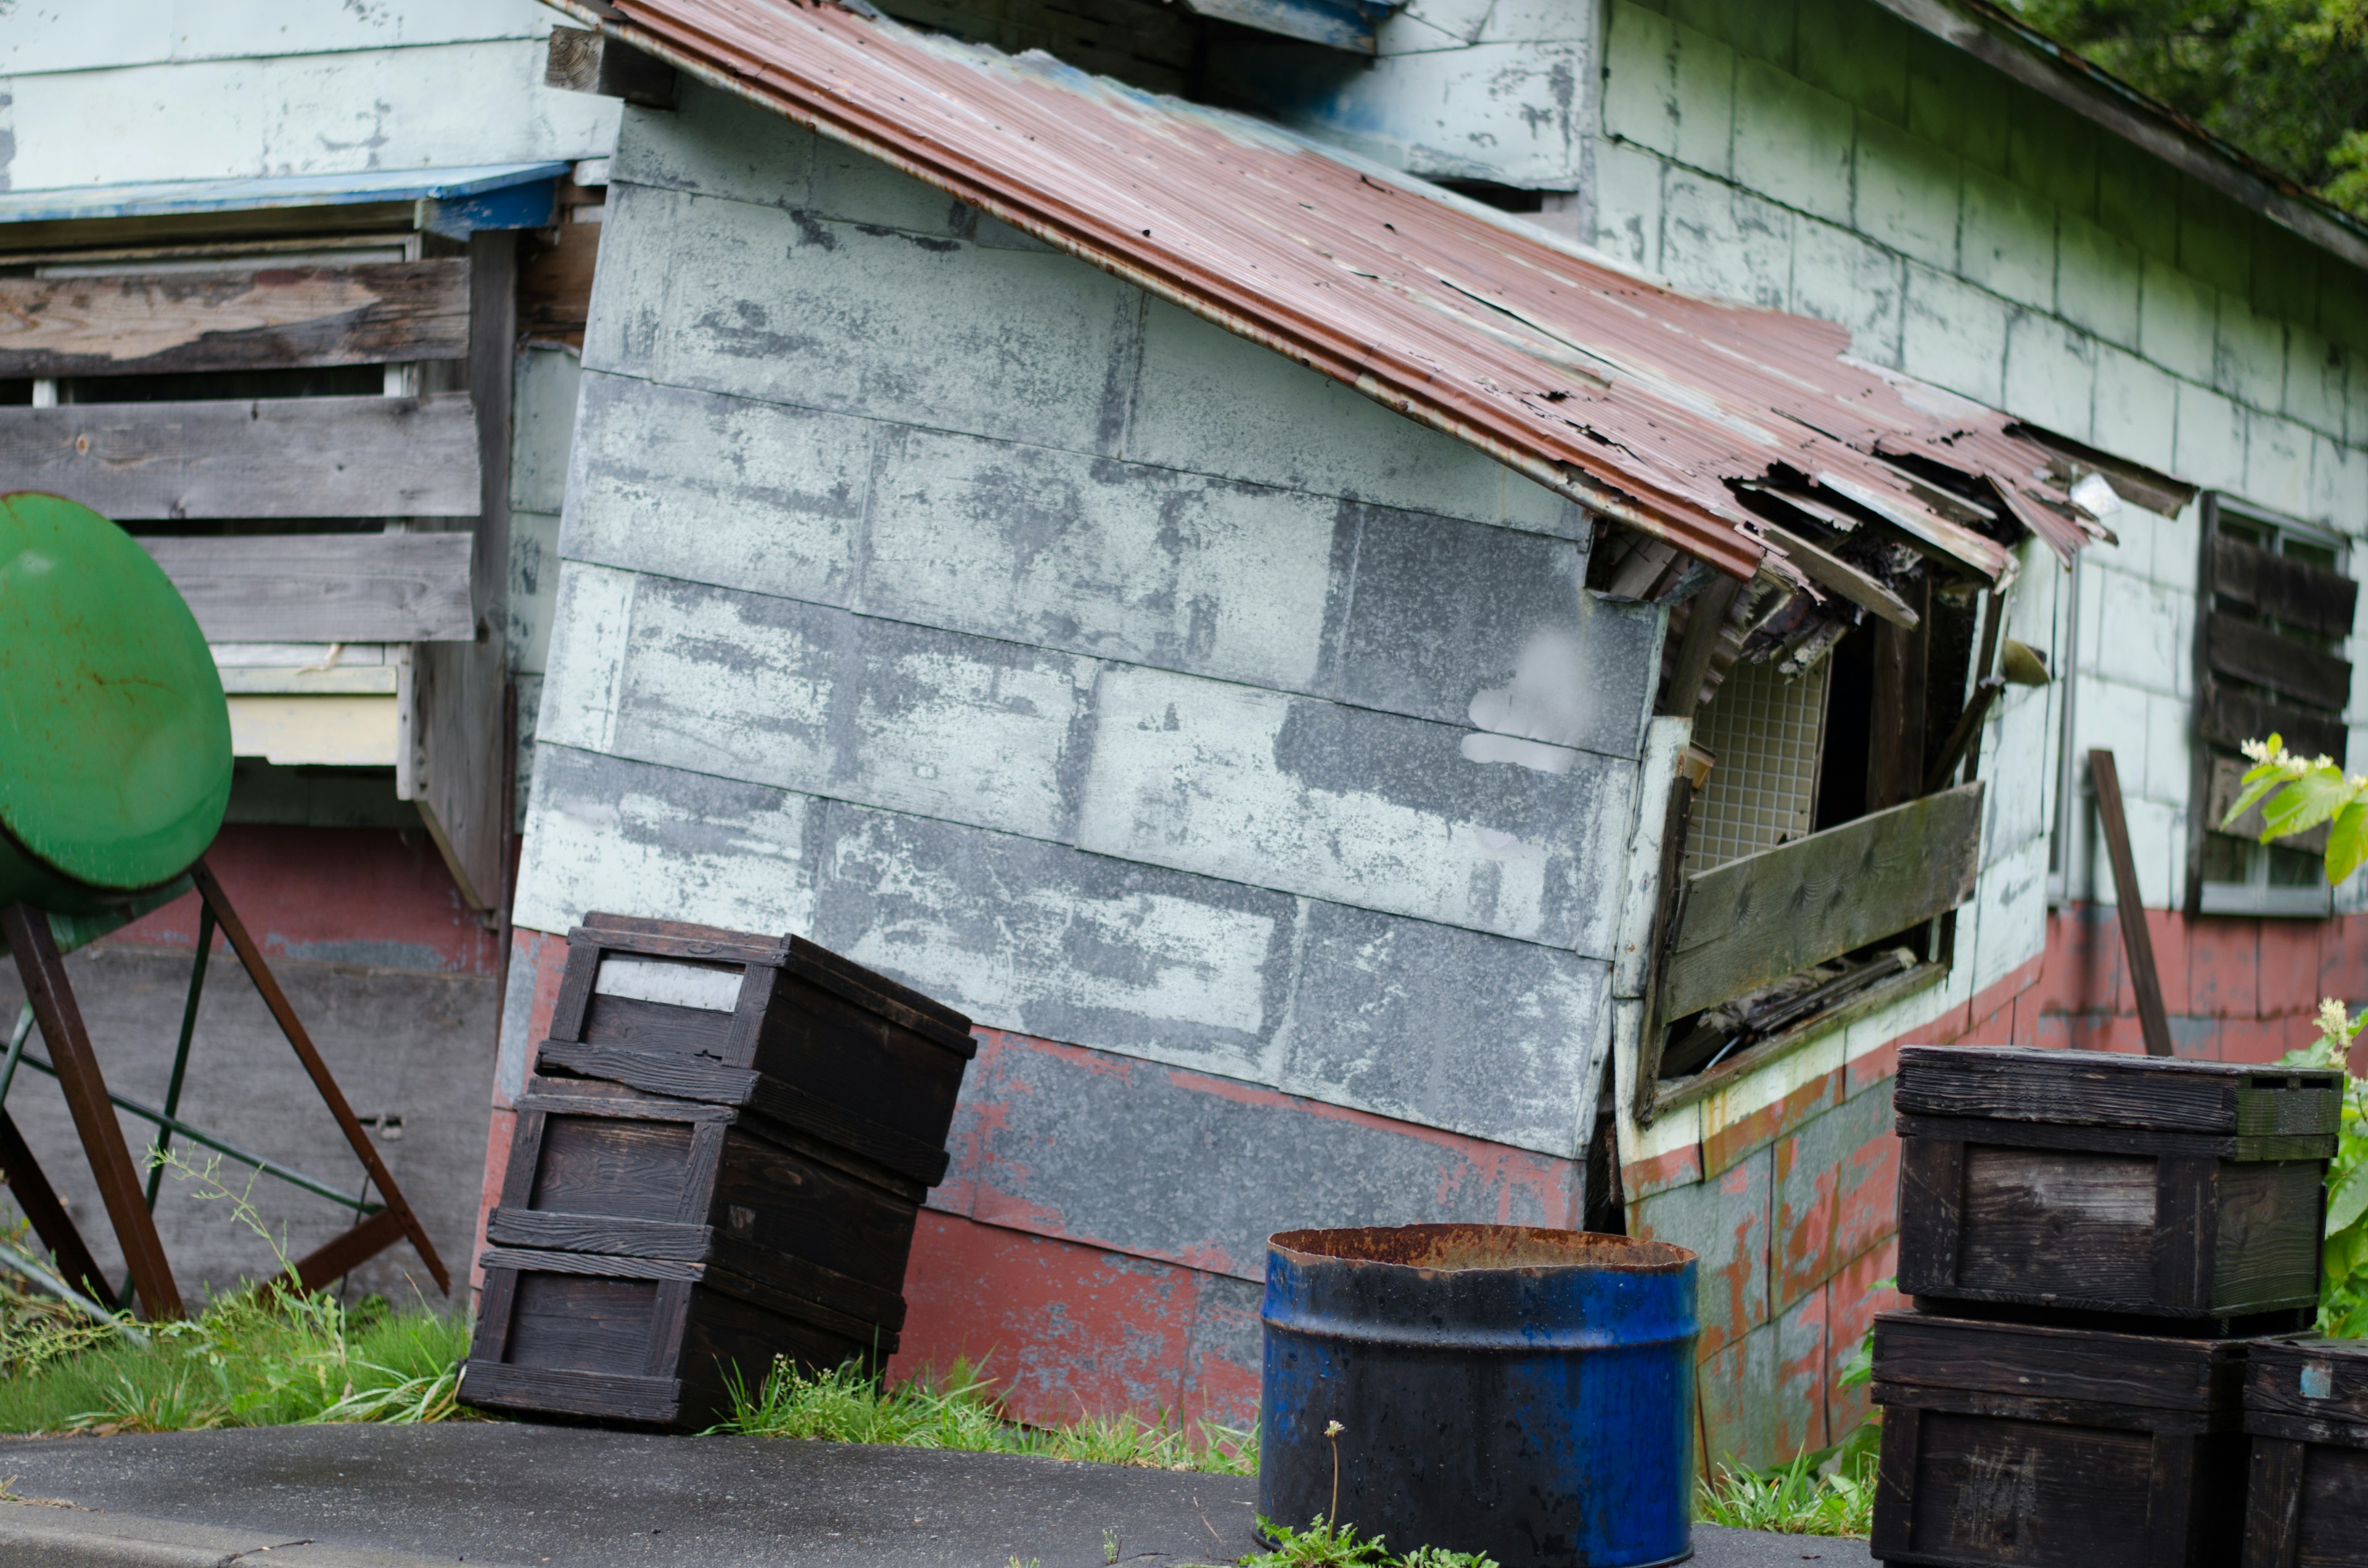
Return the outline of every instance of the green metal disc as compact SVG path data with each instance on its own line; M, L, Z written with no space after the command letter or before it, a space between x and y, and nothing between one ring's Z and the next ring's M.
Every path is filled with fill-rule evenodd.
M0 494L0 903L26 899L68 914L176 879L211 846L222 820L233 774L227 705L213 660L191 612L160 566L119 526L78 503L45 494Z

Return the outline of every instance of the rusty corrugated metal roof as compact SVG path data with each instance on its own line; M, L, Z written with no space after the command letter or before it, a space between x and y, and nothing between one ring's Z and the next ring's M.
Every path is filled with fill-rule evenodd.
M1447 196L1256 120L1149 95L1031 54L1017 57L927 34L823 0L617 0L598 8L602 30L894 165L1051 244L1473 445L1593 510L1654 535L1739 578L1763 567L1831 586L1851 570L1827 557L1806 572L1733 486L1753 481L1897 529L1923 551L1996 582L2012 572L2001 512L2068 554L2097 529L2068 500L2061 456L2003 415L1848 358L1848 330L1824 322L1679 293ZM587 0L561 0L593 21Z

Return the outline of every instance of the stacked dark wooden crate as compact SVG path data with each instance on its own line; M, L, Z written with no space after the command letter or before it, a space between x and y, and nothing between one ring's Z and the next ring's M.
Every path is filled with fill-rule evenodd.
M1896 1563L2086 1568L2122 1562L2197 1567L2237 1562L2247 1510L2247 1356L2307 1329L2317 1303L2324 1170L2336 1147L2341 1074L2108 1054L1989 1048L1906 1048L1894 1094L1902 1147L1899 1286L1916 1309L1876 1320L1874 1399L1884 1410L1873 1553Z
M574 933L552 1022L521 1099L500 1199L488 1221L478 1321L461 1397L484 1406L696 1429L728 1415L733 1384L755 1387L778 1355L811 1370L858 1361L875 1368L894 1351L904 1315L903 1281L920 1202L947 1169L945 1144L963 1071L975 1048L964 1016L803 940L591 914Z

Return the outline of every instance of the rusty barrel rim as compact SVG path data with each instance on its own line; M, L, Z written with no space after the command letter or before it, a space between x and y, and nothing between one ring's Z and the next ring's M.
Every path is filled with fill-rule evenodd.
M1694 1309L1695 1253L1669 1243L1543 1227L1466 1224L1287 1231L1272 1235L1261 1321L1269 1331L1370 1344L1514 1355L1639 1348L1677 1344L1699 1336Z

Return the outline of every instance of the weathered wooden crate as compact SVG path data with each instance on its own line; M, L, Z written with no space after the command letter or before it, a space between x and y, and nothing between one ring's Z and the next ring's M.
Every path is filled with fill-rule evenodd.
M962 1016L803 942L594 916L575 933L553 1028L520 1103L500 1199L489 1218L478 1331L462 1392L472 1403L683 1426L705 1426L724 1411L732 1376L754 1385L777 1355L814 1369L894 1352L903 1317L902 1285L920 1203L947 1168L944 1142L963 1067L974 1048Z
M2244 1426L2252 1442L2243 1568L2315 1568L2368 1563L2368 1342L2301 1338L2260 1341L2250 1347L2243 1396Z
M2244 1344L1894 1312L1876 1318L1873 1398L1884 1413L1871 1550L1884 1562L1982 1568L1993 1564L2029 1568L2216 1568L2236 1560L2245 1511L2245 1444L2241 1403Z
M2340 1074L2108 1054L2002 1048L1903 1048L1894 1096L1901 1149L1899 1290L1935 1310L1965 1312L1963 1302L2056 1313L2112 1314L2091 1323L2217 1334L2288 1331L2306 1325L2317 1301L2323 1176L2340 1126Z

